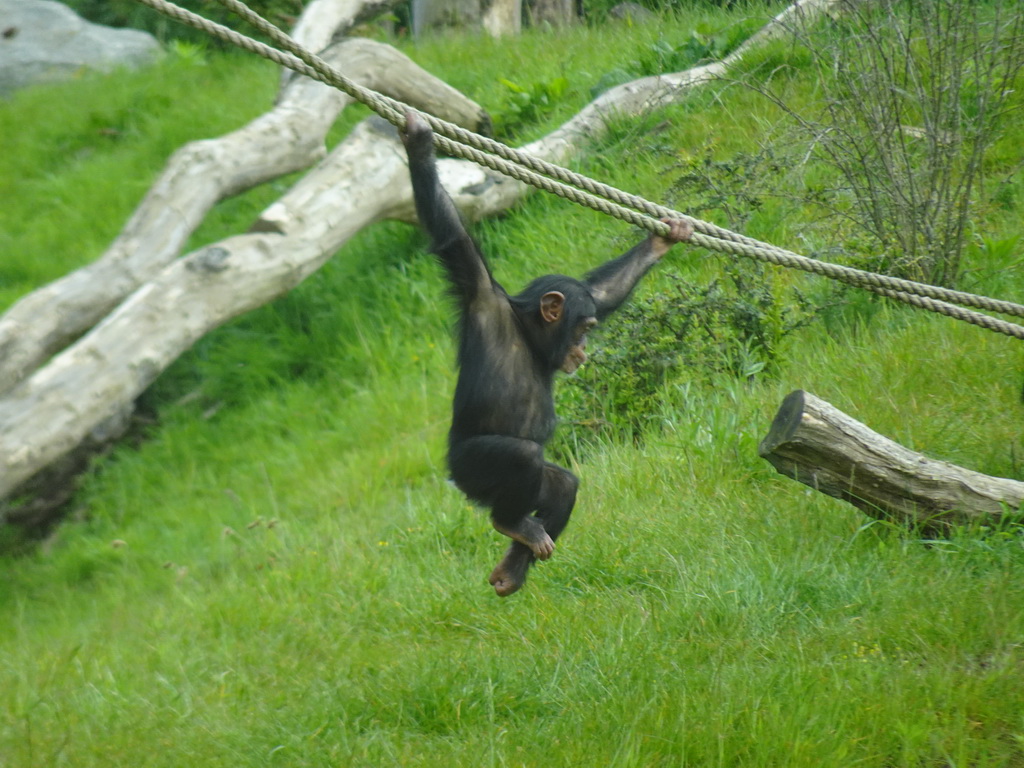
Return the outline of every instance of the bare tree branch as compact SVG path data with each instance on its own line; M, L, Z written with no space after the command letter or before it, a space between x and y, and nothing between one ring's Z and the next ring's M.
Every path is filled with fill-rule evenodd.
M75 449L96 430L115 421L158 374L207 332L236 316L284 294L320 267L359 230L386 217L412 222L415 216L405 157L394 130L377 117L364 122L324 160L262 214L250 233L232 237L173 261L173 252L156 259L149 253L167 238L154 224L149 231L156 244L128 249L141 266L132 269L138 287L93 329L7 393L0 402L0 500L8 497L38 472ZM608 91L552 134L524 148L545 160L561 162L590 138L605 130L607 117L640 115L682 99L689 90L724 72L725 62L681 73L644 78ZM472 220L504 211L529 190L526 186L466 161L441 160L438 171L457 205ZM464 98L417 68L408 78L399 77L395 66L381 66L379 62L366 68L380 73L371 86L413 101L416 94L428 94L449 106ZM832 0L797 3L788 13L821 12ZM771 39L778 31L778 18L755 36L755 40ZM102 311L91 305L80 310L96 317L109 311L112 298L105 297ZM265 149L279 142L279 134L269 133L261 146ZM480 121L479 109L468 108L463 119ZM378 45L370 57L391 56ZM445 112L436 104L428 108L436 114ZM96 288L75 285L83 294ZM49 295L56 301L61 292L55 289ZM175 229L173 219L162 226Z

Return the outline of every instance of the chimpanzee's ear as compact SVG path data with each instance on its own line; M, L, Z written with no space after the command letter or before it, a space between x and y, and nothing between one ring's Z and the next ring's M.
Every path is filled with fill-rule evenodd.
M554 290L543 295L540 300L540 310L542 318L549 323L558 322L561 318L565 301L565 296L560 292Z

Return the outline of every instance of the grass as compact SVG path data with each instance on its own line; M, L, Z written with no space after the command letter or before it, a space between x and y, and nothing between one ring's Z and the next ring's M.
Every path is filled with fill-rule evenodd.
M859 298L830 320L788 337L775 374L748 382L683 376L666 384L658 418L639 445L601 438L579 451L563 444L583 482L575 519L552 561L536 568L522 593L499 601L484 579L504 548L482 516L445 483L443 461L453 357L441 279L413 228L388 223L363 233L292 294L207 336L160 379L141 403L157 420L140 444L119 446L86 481L69 520L38 547L0 561L0 764L15 766L438 766L1024 766L1024 540L1018 528L964 531L931 543L779 477L755 453L782 396L804 387L907 446L992 474L1021 478L1020 346L1015 342L953 321ZM270 69L239 56L207 54L202 65L173 58L150 70L26 92L0 107L0 130L19 150L0 154L0 305L100 253L177 144L232 128L268 105L275 81ZM576 30L554 54L551 35L536 32L516 41L465 40L412 47L409 53L495 111L507 96L500 77L524 84L570 79L566 99L524 132L538 135L580 107L594 82L624 59L642 58L659 37L686 40L693 23L683 16L652 27ZM749 92L724 87L650 120L620 127L579 165L612 183L660 200L670 195L677 166L706 144L721 159L753 150L779 115ZM534 196L509 216L475 228L499 278L514 290L539 270L580 272L637 238L616 223L552 198ZM1021 295L1020 246L983 247L968 254L971 290ZM768 240L789 245L819 224L783 194L749 225ZM242 228L280 190L270 186L221 207L195 240L211 240ZM978 223L993 244L1019 236L1020 204L1003 190ZM719 259L677 248L670 265L695 279L719 275ZM1020 167L1021 129L1010 125L993 162L994 178ZM749 14L705 11L699 23L740 24ZM812 288L810 281L787 274L773 279ZM659 289L655 274L640 293Z

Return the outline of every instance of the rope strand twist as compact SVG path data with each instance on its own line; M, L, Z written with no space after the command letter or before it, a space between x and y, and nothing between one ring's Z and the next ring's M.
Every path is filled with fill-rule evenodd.
M661 218L686 218L695 228L690 242L701 247L816 274L1019 339L1024 339L1023 326L964 308L970 307L1024 318L1024 305L862 270L807 257L691 217L515 149L426 113L420 113L432 128L438 148L455 157L461 157L522 182L658 234L667 234L668 228ZM405 126L405 113L412 107L356 83L238 0L218 0L221 4L241 17L285 50L280 50L237 32L165 0L137 0L167 16L308 77L341 90L402 130Z

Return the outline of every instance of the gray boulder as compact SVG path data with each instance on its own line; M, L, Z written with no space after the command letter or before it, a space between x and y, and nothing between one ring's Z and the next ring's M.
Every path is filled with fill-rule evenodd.
M159 44L151 35L137 30L109 28L87 22L61 3L50 0L0 0L0 97L8 95L15 90L32 84L70 79L83 69L108 71L120 66L138 66L153 61L160 49Z

